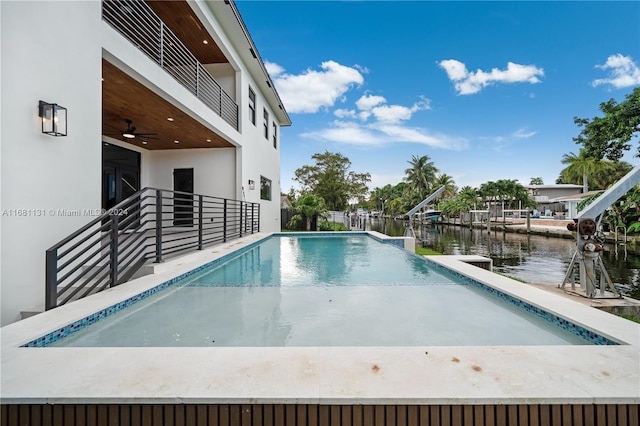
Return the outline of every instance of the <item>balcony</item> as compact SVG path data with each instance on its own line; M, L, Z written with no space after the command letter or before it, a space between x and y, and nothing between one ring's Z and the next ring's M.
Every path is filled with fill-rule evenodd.
M236 130L238 130L238 107L234 100L227 94L206 69L174 33L144 1L126 1L102 0L102 16L105 21L178 81L182 85Z

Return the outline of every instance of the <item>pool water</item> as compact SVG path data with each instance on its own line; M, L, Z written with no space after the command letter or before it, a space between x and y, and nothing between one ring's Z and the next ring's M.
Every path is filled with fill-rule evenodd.
M121 347L200 346L359 346L548 345L591 344L588 341L485 291L481 287L413 254L365 235L344 237L304 237L274 236L223 263L213 265L135 304L55 342L50 346L117 346Z

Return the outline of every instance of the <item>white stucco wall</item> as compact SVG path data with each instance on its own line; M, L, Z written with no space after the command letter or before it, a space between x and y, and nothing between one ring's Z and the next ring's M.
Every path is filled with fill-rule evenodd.
M273 110L266 101L258 86L240 57L237 50L233 48L228 36L222 29L221 24L208 7L222 6L218 3L207 4L195 2L191 4L198 16L206 20L205 27L216 33L214 38L231 63L231 67L236 70L235 82L236 100L239 106L241 142L237 154L238 169L237 178L244 189L244 195L239 193L239 197L245 196L246 201L261 203L261 215L260 230L266 232L280 231L280 210L279 206L280 184L280 128L278 123L278 132L277 149L273 148L272 134L273 130L272 125L276 118ZM272 183L272 192L270 201L260 199L260 175L270 179ZM252 124L249 120L249 110L248 101L249 85L256 94L256 125ZM263 134L262 119L264 106L269 111L269 139L265 139ZM249 179L255 181L255 190L249 190L248 186ZM255 78L264 79L264 75L259 75Z
M194 168L194 193L224 198L235 199L235 148L220 148L218 149L194 149L149 151L148 156L149 184L145 186L167 189L173 189L173 170L179 168Z
M277 149L273 145L273 128L274 116L273 112L265 102L263 97L256 89L256 85L248 74L243 74L241 80L241 101L240 106L243 117L241 130L243 138L241 165L242 174L241 181L245 189L246 200L252 202L259 202L261 206L261 216L260 229L264 232L276 232L281 230L280 219L280 129L278 125L278 132ZM248 101L249 95L249 85L256 93L256 124L254 125L250 122ZM260 200L260 188L261 176L271 180L271 200ZM263 117L263 108L267 108L269 115L269 136L267 140L264 136ZM255 190L248 190L248 180L255 181Z
M235 98L236 94L236 85L235 87L236 72L234 68L229 64L224 63L222 64L205 64L204 66L228 95L237 102L238 100Z
M70 217L56 214L57 209L93 209L100 206L101 155L101 55L100 34L96 30L101 22L100 2L47 2L1 1L1 53L2 57L1 136L1 226L2 230L0 283L2 325L19 319L19 311L44 302L44 262L46 249L91 219L87 217ZM57 103L68 109L68 137L54 137L42 134L37 108L39 100ZM27 216L16 216L20 210Z

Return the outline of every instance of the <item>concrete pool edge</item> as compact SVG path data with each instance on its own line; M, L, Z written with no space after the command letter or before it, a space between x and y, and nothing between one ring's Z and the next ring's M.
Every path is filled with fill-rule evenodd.
M2 328L2 384L0 396L2 404L15 403L263 403L420 404L446 404L512 403L516 404L579 403L627 404L640 402L640 357L639 353L640 325L567 300L556 301L553 296L479 268L440 256L441 261L466 274L536 304L548 304L575 321L626 343L620 346L471 347L255 348L17 348L30 339L160 283L168 277L272 235L260 234L175 261L173 268L57 309Z

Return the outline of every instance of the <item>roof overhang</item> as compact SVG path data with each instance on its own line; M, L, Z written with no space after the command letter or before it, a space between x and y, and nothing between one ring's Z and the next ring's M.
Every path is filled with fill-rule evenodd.
M230 38L243 63L247 66L248 70L274 112L278 119L280 126L290 126L291 122L290 118L259 53L234 2L230 0L206 0L204 2L219 20L219 23Z
M235 146L221 136L155 93L108 61L103 58L102 71L102 83L103 135L129 143L144 149L155 150L196 148L222 148ZM152 134L146 137L142 136L129 139L123 136L123 131L127 129L127 119L131 121L136 133Z

